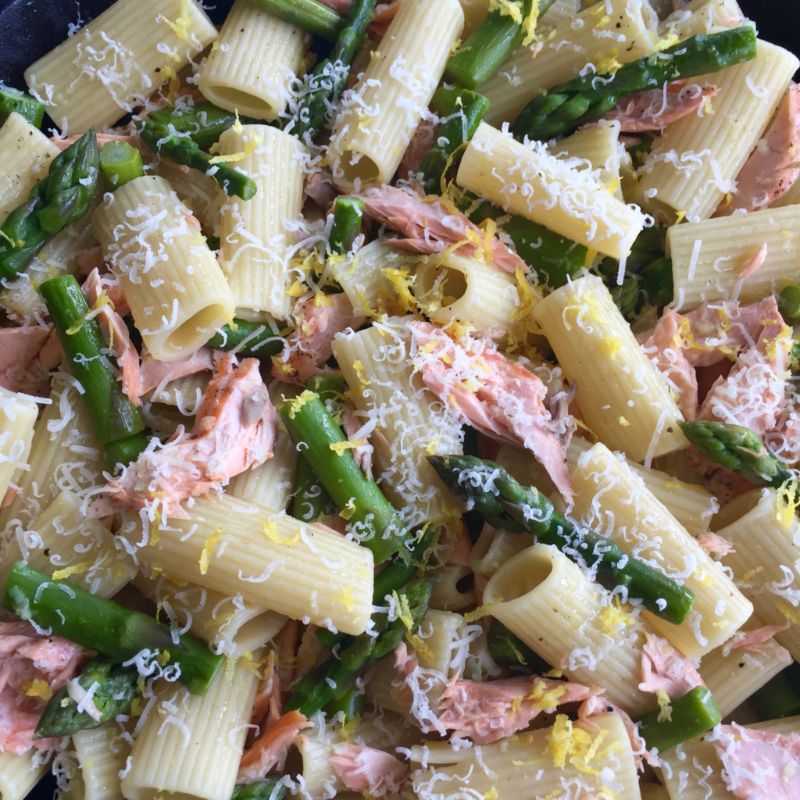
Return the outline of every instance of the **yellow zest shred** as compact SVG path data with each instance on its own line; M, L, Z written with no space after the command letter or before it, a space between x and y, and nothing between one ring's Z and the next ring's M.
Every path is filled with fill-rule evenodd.
M288 405L288 411L290 419L294 419L301 409L309 402L314 399L316 395L309 390L305 390L293 398L283 398Z
M659 708L658 721L671 721L672 717L672 707L670 702L670 698L666 691L662 689L656 691L656 696Z
M53 695L53 692L49 684L45 681L41 679L35 679L24 685L24 694L28 697L34 697L49 701Z
M206 575L208 571L210 560L213 556L216 550L217 545L222 536L222 529L218 528L207 538L202 550L199 561L200 575Z
M794 521L796 509L800 506L800 495L797 494L800 489L797 479L792 479L781 485L777 491L777 509L776 518L779 524L784 528L788 529Z
M345 451L347 451L356 449L366 444L364 440L345 440L329 444L329 449L341 457Z
M301 536L298 529L293 536L281 537L277 529L277 524L274 520L268 519L263 521L262 530L267 539L277 544L285 546L292 546L301 540Z
M414 626L413 618L408 601L407 595L393 591L392 594L395 600L397 617L398 617L408 631L412 630Z
M258 137L254 137L245 143L244 149L240 152L221 155L216 155L210 158L208 163L211 165L221 164L236 163L241 162L255 151L259 142Z
M52 576L53 580L64 580L74 575L85 573L95 562L91 560L86 560L53 572Z
M417 302L412 292L412 288L416 279L416 275L412 274L408 268L383 268L383 272L390 284L403 310L411 313L417 309Z

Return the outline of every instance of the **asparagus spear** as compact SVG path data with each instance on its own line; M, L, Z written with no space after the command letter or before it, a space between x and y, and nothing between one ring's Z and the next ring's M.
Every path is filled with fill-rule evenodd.
M332 107L337 101L345 88L350 66L360 47L375 10L376 0L354 0L353 4L329 57L320 61L308 78L308 90L301 99L298 108L288 129L296 136L302 140L308 135L313 138L323 127Z
M159 123L151 114L141 126L139 132L143 140L156 152L171 159L177 163L196 169L208 175L223 188L226 194L237 196L249 201L255 194L257 189L255 182L243 173L225 163L223 156L213 157L203 150L189 134L182 135L170 126Z
M274 333L272 329L268 324L238 319L234 319L232 323L222 326L207 343L208 347L216 349L229 350L236 349L237 355L261 358L266 358L278 354L283 348L284 340L282 336Z
M345 721L359 716L365 704L365 697L364 692L355 686L351 685L343 695L335 698L325 706L324 710L326 715L331 717L341 713Z
M254 4L263 8L284 20L300 27L307 31L330 41L335 41L345 24L345 18L328 6L316 0L251 0Z
M722 717L710 691L705 687L699 685L671 703L671 720L659 720L660 710L656 710L645 715L638 720L639 733L645 741L648 748L656 748L660 753L668 750L711 729L721 722Z
M203 694L224 661L223 657L210 652L206 643L189 635L179 636L176 645L171 629L143 613L132 611L115 602L101 598L65 581L55 581L50 576L20 561L15 563L8 578L3 599L3 607L25 620L31 620L41 627L116 661L128 661L143 651L159 651L169 657L168 663L180 666L180 679L192 693Z
M679 423L683 432L693 446L708 460L740 475L755 485L779 487L794 477L790 468L774 455L765 447L757 433L745 427L719 422L697 420Z
M56 157L50 165L48 175L35 185L25 202L10 213L0 228L0 279L12 279L25 270L31 259L51 237L83 216L88 209L97 187L99 154L94 132L90 130Z
M176 133L188 136L200 149L207 149L217 142L222 134L236 123L238 117L235 113L222 109L207 101L201 101L190 105L165 107L152 112L148 115L148 121L165 130L171 129Z
M519 14L512 16L502 9L491 11L480 25L470 35L450 58L446 66L445 75L448 80L469 89L474 89L489 80L507 58L522 42L525 34L524 25L534 8L535 0L512 0ZM548 9L554 0L538 0L538 13L541 17Z
M346 446L347 440L318 395L308 390L284 404L279 412L286 428L295 444L303 443L303 454L339 509L363 544L373 552L376 563L381 563L400 550L406 542L406 536L398 513L384 496L376 483L365 476Z
M144 175L144 169L141 155L139 151L124 141L112 141L105 145L100 153L99 167L108 184L115 189L134 179Z
M26 93L0 83L0 124L4 123L10 114L15 112L24 118L36 128L40 128L44 117L44 105Z
M284 706L286 710L299 709L307 718L331 703L346 696L358 673L366 667L391 653L401 642L407 631L415 632L427 610L433 582L427 579L415 579L406 585L402 592L398 594L398 606L404 606L409 614L389 622L388 615L383 615L373 624L378 636L366 633L356 637L340 650L338 661L334 657L320 665L298 682L287 699Z
M314 470L301 451L298 456L295 480L295 489L293 497L292 515L303 521L310 522L317 519L334 505L330 496L318 479ZM306 388L320 395L321 399L327 402L336 402L344 391L346 384L339 373L312 377L306 384Z
M148 438L144 433L145 426L138 411L125 394L106 355L107 347L97 322L87 318L89 307L75 278L70 275L63 275L41 283L40 291L59 337L72 372L83 388L83 398L90 411L95 434L103 446L117 443L117 449L109 451L109 466L114 467L122 452L136 456L146 446Z
M262 781L246 784L237 784L232 794L231 800L282 800L286 792L286 787L282 786L276 790L279 779L273 778L269 778Z
M800 286L796 285L790 285L782 289L779 296L779 304L782 317L789 323L793 323L800 322Z
M573 277L587 265L588 253L586 248L555 233L543 226L519 216L507 215L500 209L487 202L483 202L471 211L467 212L470 219L477 224L489 218L498 220L498 224L511 239L518 255L534 270L541 281L551 288L557 288L565 284L569 277Z
M514 122L511 129L514 137L544 140L568 133L582 125L597 119L614 108L623 96L658 87L667 82L715 72L727 67L755 58L757 41L755 29L750 25L707 35L698 35L665 50L625 65L612 75L599 76L594 73L579 77L552 89L531 101Z
M489 651L492 657L497 663L509 666L526 667L535 673L541 673L549 671L551 667L498 620L492 620L491 624L487 633L487 642Z
M762 720L768 720L800 714L800 663L794 661L792 664L769 681L761 688L748 698L748 703L754 707Z
M488 99L482 95L465 89L440 87L433 96L432 105L437 115L445 120L438 132L436 140L422 162L420 169L424 177L423 187L428 195L440 193L442 180L453 156L461 146L472 138L490 105Z
M430 456L428 460L451 491L471 503L491 524L506 530L524 530L532 533L542 542L556 546L572 559L581 558L589 567L598 566L597 581L611 590L620 585L627 587L629 597L641 599L644 606L653 613L675 624L683 623L692 605L694 595L689 589L680 586L657 570L630 556L610 540L598 534L581 530L569 519L558 513L550 501L534 487L525 488L504 469L496 464L473 456Z
M333 214L333 221L328 241L329 250L335 254L343 254L349 252L356 238L360 234L364 216L364 202L353 196L340 196L334 201Z
M100 713L96 717L78 709L79 704L69 696L67 685L55 693L48 703L34 733L34 738L60 737L73 734L81 730L99 727L119 714L127 712L137 694L138 671L105 658L96 658L88 662L77 679L82 689L90 694L92 706Z

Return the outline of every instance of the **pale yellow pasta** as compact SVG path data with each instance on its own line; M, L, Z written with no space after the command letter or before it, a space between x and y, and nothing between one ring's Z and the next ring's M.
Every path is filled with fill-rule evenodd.
M474 590L469 587L468 580L470 576L470 571L467 567L451 564L437 568L437 581L432 590L429 603L431 608L453 611L459 611L476 605L476 596ZM459 585L466 580L468 584L463 587Z
M707 34L722 29L736 27L744 22L745 16L736 0L694 0L669 15L660 25L662 35L679 40L683 40L699 34Z
M273 456L261 465L252 467L233 478L226 488L226 493L275 511L285 511L292 494L297 455L297 450L286 431L279 427L275 443Z
M563 670L570 679L580 683L603 686L609 699L633 715L652 709L654 697L640 691L641 650L647 628L644 623L612 603L611 595L589 581L580 568L554 547L538 544L525 550L505 563L491 578L484 589L484 604L494 616L552 666Z
M247 125L230 128L220 137L220 150L222 154L244 153L244 158L236 162L236 168L251 177L257 186L256 196L246 201L232 197L222 206L220 223L221 259L234 295L238 316L252 319L287 318L290 311L288 251L292 236L289 225L299 218L303 202L303 163L305 148L295 137L278 129L264 125Z
M800 525L790 504L776 490L766 488L752 491L734 500L723 508L715 522L718 534L733 543L733 550L723 558L723 562L733 570L737 583L745 594L751 599L758 617L766 624L783 626L788 623L789 628L776 634L776 638L792 655L795 660L800 660L800 613L799 609L800 577L796 568L800 557Z
M25 70L25 79L29 87L45 104L50 117L66 132L79 133L94 127L101 130L113 124L180 70L216 38L216 30L197 0L119 0L102 14Z
M423 117L439 82L452 47L461 34L464 23L464 14L457 0L439 0L434 5L427 0L404 0L380 42L379 48L372 53L370 63L356 86L343 97L342 109L335 123L330 148L334 179L342 187L389 182L397 170L418 123Z
M584 421L597 438L613 449L625 452L632 460L643 461L685 447L685 440L678 426L682 415L663 378L648 359L601 279L594 276L585 276L553 292L535 307L533 314L554 351L567 379L577 386L576 398Z
M223 665L204 695L194 695L174 684L163 684L159 689L136 736L132 749L130 767L121 784L125 800L153 800L163 794L205 800L229 800L234 788L258 682L255 666L249 659L239 659L235 664Z
M540 142L522 143L486 123L482 123L466 148L455 179L460 186L489 200L509 212L523 216L600 253L617 258L625 258L644 225L645 217L637 207L625 205L589 173L575 169L549 152L546 145Z
M137 568L127 556L115 548L112 535L100 519L87 517L86 509L77 495L69 491L63 491L24 529L17 531L15 539L7 544L0 562L0 586L4 585L14 561L22 559L35 568L69 581L101 597L112 597L132 578Z
M800 180L795 180L795 181L784 195L774 202L771 207L776 208L793 205L800 203Z
M621 185L621 154L625 151L619 140L620 124L615 121L601 121L597 123L585 126L573 134L557 141L550 151L555 155L571 159L580 159L579 164L573 164L576 168L596 171L599 182L619 200L623 199Z
M575 18L581 11L581 0L555 0L545 12L540 17L538 26L542 36L549 35L552 30L573 22Z
M26 526L43 511L63 489L78 493L98 483L104 466L102 452L92 432L88 410L72 380L57 374L53 379L50 399L36 423L28 460L29 469L22 473L17 482L19 489L9 506L0 512L0 524L4 528L13 522L15 527Z
M654 629L690 658L697 658L720 646L732 636L752 614L753 607L723 570L655 497L638 475L604 445L599 442L580 459L570 475L574 493L573 514L584 524L618 544L625 552L655 566L660 571L681 583L694 593L694 601L687 620L679 626L647 611L643 612Z
M459 0L464 16L463 38L466 38L485 18L491 4L491 0Z
M793 660L789 652L774 640L770 640L757 648L757 652L748 652L741 649L732 650L725 646L718 648L704 656L700 665L700 673L704 682L711 693L723 718L728 716L754 693L779 673L791 664Z
M410 333L402 320L389 320L349 336L338 338L333 344L333 353L347 383L354 403L365 424L374 422L375 433L371 435L377 467L376 475L390 499L404 512L410 524L451 522L458 513L452 494L446 490L427 459L429 455L462 453L460 428L436 398L425 390L420 376L414 373L410 357Z
M467 324L479 335L500 335L508 333L512 327L519 307L519 295L513 276L479 260L450 253L441 257L431 256L417 268L413 294L432 322L443 324L455 319Z
M300 773L302 777L305 793L313 800L318 798L329 797L335 792L344 788L343 784L339 780L330 763L330 758L333 753L333 742L325 740L329 737L318 736L314 730L300 735L295 743L302 761L302 769Z
M395 274L402 275L410 274L419 262L419 258L389 245L383 239L376 239L363 247L353 256L332 260L331 267L332 275L341 286L357 313L369 317L375 317L387 312L402 310L397 304L397 299L390 276Z
M0 224L5 221L8 214L26 200L35 183L46 175L51 161L59 152L58 148L37 128L16 112L12 112L0 128L0 208Z
M179 378L156 388L147 394L144 399L148 402L172 406L178 409L182 416L194 416L211 379L211 373L206 371L197 373Z
M191 212L178 198L166 180L156 176L144 176L129 182L105 198L93 217L94 231L102 246L105 257L118 277L136 325L150 354L161 361L174 361L191 354L208 340L215 330L231 320L234 312L234 298L223 273L198 226L192 224Z
M302 71L303 61L308 37L300 27L282 20L248 0L237 0L230 10L208 57L201 67L199 74L198 87L206 99L221 107L253 118L271 121L283 113L289 100L291 84Z
M693 222L709 218L720 204L726 193L733 191L736 178L770 121L800 63L794 55L775 45L759 41L756 59L733 66L716 73L694 79L698 83L716 85L720 90L712 100L713 114L707 107L702 116L691 114L669 125L663 136L657 138L642 171L640 186L647 208L673 221L679 212Z
M178 584L160 575L154 574L151 580L144 575L137 576L134 583L143 594L151 599L182 627L188 626L192 633L210 644L215 651L232 659L260 648L272 639L287 621L285 617L246 600L239 595L232 596L190 584Z
M478 539L473 546L470 555L470 567L476 576L488 579L509 560L516 555L529 547L531 542L528 536L499 530L495 530L486 524ZM504 467L506 465L498 461Z
M167 158L161 158L154 169L155 174L167 180L181 200L189 207L200 222L203 229L214 234L218 233L221 206L226 200L226 195L211 176L200 171L178 164Z
M669 474L656 469L648 468L626 458L625 463L644 483L647 488L654 496L687 531L696 536L708 530L712 518L719 509L719 502L710 492L701 486L683 481ZM594 444L579 436L574 436L571 440L566 455L570 470L576 467L581 456L592 448Z
M742 215L737 214L693 223L671 226L667 233L667 242L673 265L674 299L676 308L687 311L706 301L736 298L745 302L760 299L788 284L796 282L797 265L800 260L800 204L777 209L765 209ZM743 278L742 273L753 261L766 246L766 260L751 277Z
M8 752L0 752L0 800L24 800L47 771L46 760L43 760L40 754L31 752L19 755Z
M452 664L453 660L455 643L460 639L465 622L463 616L452 612L433 609L429 609L423 619L418 633L419 641L416 641L420 664L425 668L436 670L449 677L457 673Z
M16 485L15 478L22 472L30 469L29 458L38 408L36 403L31 397L0 387L0 498L4 497L11 484Z
M599 72L607 71L616 64L633 61L653 51L657 40L657 17L648 0L610 0L596 3L576 16L560 24L545 37L542 50L534 58L529 47L521 46L505 61L498 72L478 90L488 98L491 104L486 116L486 121L497 126L504 121L513 121L528 102L545 90L572 79L589 63L593 63ZM542 19L547 23L547 14Z
M83 787L82 800L117 800L122 797L119 773L125 769L127 758L130 752L130 745L118 724L112 721L97 728L85 729L73 734L72 743L78 760Z
M205 587L229 596L241 595L244 600L295 619L307 618L315 624L332 626L345 633L358 634L364 631L370 619L373 581L373 553L321 524L308 524L230 496L208 497L198 499L190 511L191 517L185 520L171 519L168 526L149 531L151 545L138 551L139 558L148 567L158 566L169 578ZM143 537L140 519L129 520L122 533L134 543Z
M434 770L417 770L413 775L413 785L419 796L457 796L468 788L463 797L490 797L494 800L538 800L549 797L563 797L565 792L578 793L565 796L590 797L602 800L639 800L640 794L635 760L622 719L617 714L595 716L586 727L563 718L560 725L515 735L503 741L481 746L479 756L473 748L453 751L448 743L432 743L422 749L428 757L432 751L441 751L441 756L434 762L447 764ZM558 734L566 729L585 740L585 747L594 754L590 767L585 758L571 752L558 764L556 754L560 751Z

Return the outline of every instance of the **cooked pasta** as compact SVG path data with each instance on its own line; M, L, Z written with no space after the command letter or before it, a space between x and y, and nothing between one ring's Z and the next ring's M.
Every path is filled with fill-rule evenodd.
M16 65L20 39L31 45L26 91L0 72L0 448L0 800L24 800L49 768L64 800L356 800L361 797L445 800L795 800L800 754L796 673L800 659L800 284L796 246L800 189L800 86L791 83L799 58L764 38L768 29L732 0L227 0L207 9L197 0L107 0L88 23L79 18L49 54L27 30L5 32ZM24 13L56 20L41 0L28 0Z

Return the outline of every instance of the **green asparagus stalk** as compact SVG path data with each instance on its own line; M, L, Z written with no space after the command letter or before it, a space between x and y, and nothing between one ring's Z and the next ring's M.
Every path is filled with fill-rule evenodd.
M14 566L8 578L3 599L3 607L25 620L31 620L41 627L116 661L128 661L143 651L160 652L169 658L167 663L180 666L180 679L193 694L204 694L225 658L211 652L206 643L189 635L179 636L176 645L171 629L146 614L130 610L115 602L101 598L65 581L55 581L50 576L19 561Z
M41 283L40 291L59 337L72 373L84 389L83 398L89 409L95 433L99 441L104 445L115 443L126 452L132 453L140 445L139 453L147 443L147 437L131 438L143 432L145 427L138 411L125 395L106 354L107 346L97 322L93 319L87 319L89 308L77 282L72 275L63 275ZM114 458L118 457L123 450L114 450ZM117 461L108 464L113 467Z
M171 130L179 134L186 135L200 148L206 150L218 141L222 134L237 122L237 114L223 109L207 101L201 101L190 105L165 107L152 112L148 116L148 122L165 130Z
M760 689L748 698L748 702L756 711L762 720L770 720L800 714L800 663L795 662L769 681Z
M101 171L109 186L115 189L145 174L141 154L138 150L127 143L122 141L112 141L105 145L101 151L99 165Z
M435 92L432 102L433 108L437 115L445 120L438 131L436 140L422 162L420 169L424 177L423 186L427 194L439 194L442 190L442 180L453 157L461 146L471 139L489 107L489 100L482 95L465 89L441 87Z
M23 117L32 125L37 128L41 127L44 115L44 106L39 101L27 94L11 87L3 85L0 81L0 124L3 124L11 113L16 113Z
M341 649L338 660L333 658L320 665L298 682L287 699L284 707L288 710L297 709L307 717L325 708L331 703L346 696L358 673L371 664L390 654L402 641L407 632L415 632L427 610L433 582L427 579L415 579L406 585L397 598L397 605L408 612L401 617L390 622L387 615L381 615L375 623L377 636L367 633L357 636Z
M610 540L596 533L584 531L556 510L551 502L534 487L525 488L504 469L497 464L474 457L453 455L449 456L432 456L428 459L450 490L470 503L494 526L507 530L524 530L534 534L539 541L555 546L572 559L580 558L590 567L598 566L597 581L610 589L625 585L629 598L641 600L645 608L674 624L682 624L692 606L694 595L688 588L680 586L657 570L630 556Z
M569 277L573 277L588 264L588 252L586 248L551 231L543 226L519 216L505 214L502 210L487 202L479 202L475 207L466 211L471 221L478 224L487 219L497 220L498 225L511 239L517 253L536 273L541 282L554 289L564 285Z
M35 185L25 202L10 213L0 228L0 279L12 279L25 270L32 258L51 237L86 214L97 188L99 154L94 132L90 130L56 157L50 165L48 175Z
M779 296L779 306L783 319L789 323L795 323L800 322L800 286L796 285L790 285L782 289Z
M77 679L81 688L90 694L92 704L100 715L96 717L78 709L78 704L70 696L66 685L55 693L48 703L34 733L34 738L60 737L74 734L80 730L96 728L120 714L127 713L137 693L138 674L136 670L104 658L96 658L88 662Z
M335 41L346 22L343 16L318 0L252 0L253 4L263 8L284 20L300 27L307 31L330 41Z
M697 420L680 423L681 429L688 440L706 459L740 475L755 485L779 487L794 477L790 468L766 448L757 433L743 426L718 422Z
M487 642L490 655L497 663L509 666L520 667L525 667L536 673L543 673L548 671L552 668L523 642L501 623L497 620L492 620L491 624L487 633Z
M284 342L283 335L274 333L272 329L268 324L238 319L234 319L232 323L222 326L207 343L208 347L227 351L236 350L238 356L264 358L279 354L283 348Z
M333 507L333 502L311 466L301 452L298 457L295 479L295 490L293 496L292 515L306 522L313 522ZM306 384L306 388L315 393L327 404L339 402L346 385L340 373L327 373L322 375L312 377Z
M533 10L536 0L513 0L519 12L518 17L513 17L502 10L491 11L480 25L470 35L450 58L446 66L445 75L448 80L469 89L475 89L491 78L507 58L522 42L525 34L524 23ZM541 16L548 10L554 0L538 0L538 12Z
M593 73L577 78L554 88L532 100L523 110L511 127L514 137L545 140L568 133L584 124L596 120L613 109L623 96L659 87L664 83L714 72L755 58L757 41L755 29L750 25L706 35L698 35L667 49L625 65L612 75L599 76Z
M347 446L347 440L318 395L307 390L284 404L280 410L280 415L291 438L299 446L301 442L303 455L360 541L373 552L376 564L385 561L405 546L406 536L398 513L384 496L377 484L365 476Z
M308 78L308 90L301 99L298 108L288 129L296 136L302 140L308 135L312 138L323 128L331 108L338 100L345 88L350 66L360 48L375 9L376 0L355 0L329 57L320 61Z
M237 784L232 794L231 800L283 800L286 793L286 786L277 787L279 779L275 778L269 778L267 779L247 784Z
M659 720L661 710L655 710L638 719L638 729L649 750L654 748L661 752L665 752L681 743L707 732L721 722L722 716L710 692L706 687L698 686L679 698L671 702L671 718Z
M349 252L355 240L360 233L364 217L364 202L353 196L340 196L335 200L333 210L333 221L328 241L329 250L335 254L344 254Z
M364 692L352 684L342 696L337 697L327 704L324 709L326 716L332 717L338 714L342 715L344 721L351 720L360 715L365 704L365 697Z
M255 195L257 188L255 182L243 173L225 163L223 156L213 157L206 152L188 135L177 134L172 128L161 124L150 115L142 124L139 131L143 140L157 153L170 158L177 163L196 169L210 176L229 195L234 195L248 201Z

